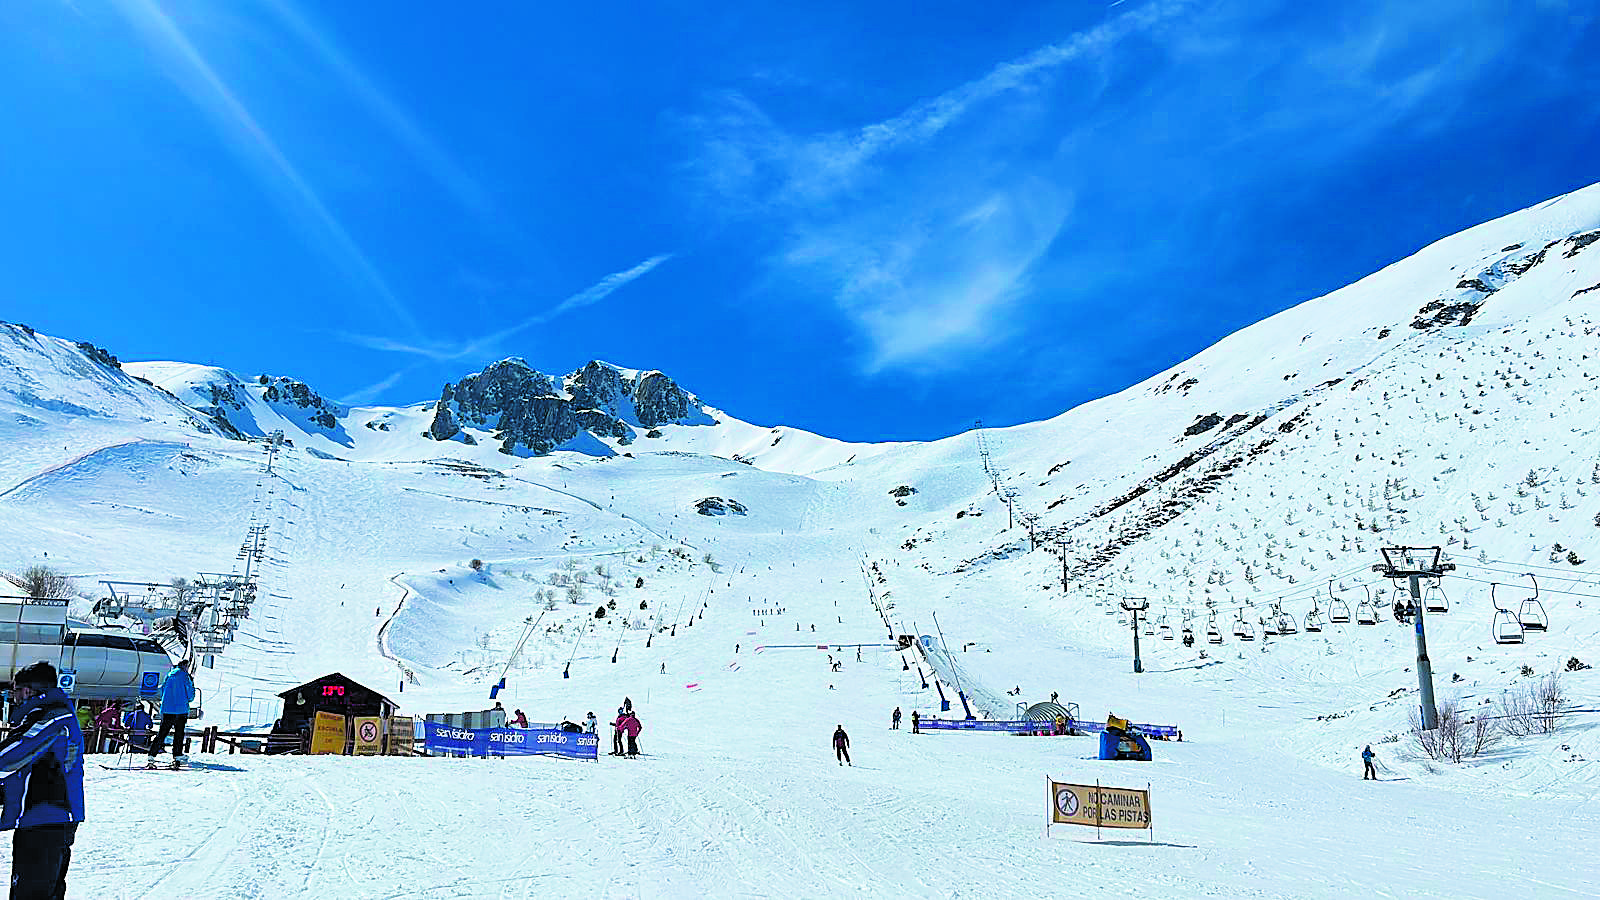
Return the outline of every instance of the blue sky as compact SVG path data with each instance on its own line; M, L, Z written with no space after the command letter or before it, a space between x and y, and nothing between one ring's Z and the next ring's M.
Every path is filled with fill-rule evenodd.
M1173 365L1235 329L1352 281L1454 231L1600 179L1600 19L1587 1L1305 3L1258 0L1124 0L1120 3L430 4L33 0L0 5L0 129L4 129L0 318L103 345L126 359L179 359L302 378L332 398L394 404L437 398L441 385L507 355L559 373L594 358L667 372L710 403L759 424L789 424L853 440L935 438L971 427L1044 419Z

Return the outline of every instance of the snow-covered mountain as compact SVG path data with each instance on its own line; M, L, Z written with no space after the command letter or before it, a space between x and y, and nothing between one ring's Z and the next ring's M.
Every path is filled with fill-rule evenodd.
M4 326L0 341L0 571L46 561L79 577L155 580L229 566L248 527L270 523L260 611L202 678L209 722L271 722L279 689L334 670L395 692L415 712L476 708L498 677L535 719L608 710L624 692L645 701L660 768L594 774L610 795L635 797L601 827L567 812L568 787L551 786L540 810L584 836L548 863L575 885L603 880L620 894L722 895L751 880L821 897L866 884L875 894L1023 894L1059 875L1059 853L1034 839L1038 772L1115 780L1084 746L976 735L910 739L881 728L894 705L938 715L941 689L997 714L1058 691L1091 718L1112 713L1181 724L1189 738L1136 777L1153 782L1170 841L1080 876L1092 888L1162 878L1197 896L1334 896L1383 890L1421 896L1501 896L1523 867L1504 830L1564 865L1539 875L1545 888L1582 893L1600 874L1582 850L1600 828L1588 807L1600 778L1600 734L1588 718L1557 734L1518 738L1471 764L1442 767L1407 749L1406 718L1418 696L1411 633L1391 616L1392 586L1370 571L1384 545L1442 545L1457 568L1443 582L1448 610L1426 618L1439 697L1474 710L1600 646L1600 256L1600 187L1595 185L1446 238L1356 283L1243 329L1169 371L1046 421L912 444L851 445L793 429L754 426L707 405L663 374L596 363L559 377L510 359L450 383L436 400L400 408L340 407L301 382L176 363L117 363L108 352ZM861 785L798 770L792 746L822 740L836 722L847 723L871 765ZM888 647L875 599L899 633L937 634L949 651L947 685ZM1343 837L1382 819L1402 852L1390 865L1338 864ZM1349 803L1352 759L1369 742L1402 783ZM1144 676L1128 672L1129 624L1115 604L1130 595L1150 601ZM453 883L377 842L357 864ZM323 895L387 896L383 883L327 873ZM255 438L277 430L292 441L268 477ZM1574 669L1566 687L1581 707L1600 699L1593 670ZM950 847L1005 866L923 866ZM1313 837L1284 841L1280 806L1313 824ZM706 726L753 708L726 740L708 740ZM454 845L467 861L492 862L478 847ZM456 838L409 823L428 844ZM838 645L868 644L857 664ZM823 669L819 644L846 666ZM1520 642L1495 641L1509 620ZM312 760L297 775L329 778ZM109 837L84 848L111 855Z
M468 458L495 459L470 449L482 445L510 457L544 456L559 449L599 457L667 451L704 453L729 458L773 471L806 473L890 450L895 444L850 444L789 427L756 427L705 404L660 371L638 371L594 360L567 376L548 376L519 359L506 359L445 386L438 401L402 407L347 407L331 401L303 382L283 376L243 376L215 367L172 362L128 362L121 368L182 400L223 435L245 440L282 432L291 443L349 459L463 455ZM511 464L502 458L491 465Z

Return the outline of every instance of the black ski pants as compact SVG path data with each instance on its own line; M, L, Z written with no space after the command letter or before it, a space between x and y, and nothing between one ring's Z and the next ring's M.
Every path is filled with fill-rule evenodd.
M847 747L841 744L835 746L836 752L836 759L843 762L852 764L850 758Z
M1364 769L1363 780L1377 780L1377 773L1373 762L1369 760L1364 762Z
M11 900L63 900L66 896L66 880L77 823L63 825L39 826L16 829L13 839L12 880L9 896Z
M187 715L163 715L159 729L151 743L148 754L152 759L161 752L167 735L171 732L173 740L173 752L174 758L182 755L187 719Z

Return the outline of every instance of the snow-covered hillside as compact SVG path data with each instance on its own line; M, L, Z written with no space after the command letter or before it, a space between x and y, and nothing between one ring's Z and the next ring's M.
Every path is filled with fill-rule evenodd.
M500 453L506 406L485 417L482 390L445 391L472 441L428 437L438 405L346 409L292 383L167 362L123 365L171 394L134 380L69 343L0 328L0 571L51 563L91 593L98 577L156 581L229 567L248 527L269 526L258 607L200 682L207 724L270 724L283 689L335 670L389 693L410 713L480 709L502 675L506 705L541 721L607 714L629 695L646 719L646 760L599 762L228 758L240 771L149 783L142 774L90 771L91 821L79 835L77 885L96 896L496 897L585 891L610 896L1034 896L1062 882L1064 854L1074 891L1160 890L1182 896L1590 896L1600 876L1589 849L1600 832L1600 735L1593 713L1576 713L1554 734L1517 737L1458 765L1424 759L1405 732L1418 696L1412 633L1391 615L1392 586L1370 571L1382 546L1442 544L1457 568L1443 580L1449 610L1425 619L1439 698L1479 712L1548 673L1600 657L1600 397L1600 185L1449 237L1351 286L1285 311L1140 384L1047 421L920 444L851 445L788 429L762 429L700 404L707 422L653 425L659 437L595 438L604 450ZM940 715L940 694L981 698L994 710L1059 694L1094 719L1113 713L1184 729L1149 765L1098 762L1090 739L891 732L890 709ZM1039 775L1153 788L1156 843L1043 837ZM120 823L152 822L176 789L194 799L176 851L133 859ZM892 634L936 635L955 683L924 682L921 660L883 645ZM1546 627L1498 644L1489 593L1518 619L1537 579ZM1143 675L1133 675L1124 597L1149 599ZM1563 675L1574 709L1595 709L1600 685L1591 668ZM828 734L843 723L857 766L830 765ZM282 430L292 440L268 475L257 436ZM1357 753L1375 747L1385 782L1361 785ZM638 414L607 394L596 409L640 432Z

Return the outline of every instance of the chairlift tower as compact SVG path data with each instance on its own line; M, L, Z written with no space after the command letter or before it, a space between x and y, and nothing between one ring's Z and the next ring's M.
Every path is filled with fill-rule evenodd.
M1123 610L1130 613L1130 624L1133 636L1133 672L1138 674L1143 672L1142 661L1140 653L1139 628L1139 621L1142 613L1148 609L1148 602L1146 598L1138 597L1124 597L1119 605Z
M977 448L981 464L986 477L990 480L993 489L996 493L1000 493L999 473L993 465L990 445L983 428L981 419L975 421L974 430Z
M1426 643L1424 606L1422 602L1421 579L1426 578L1440 579L1445 572L1455 570L1455 565L1441 561L1442 547L1391 547L1382 549L1383 562L1372 567L1374 571L1386 578L1394 579L1403 578L1408 579L1415 619L1414 627L1417 655L1417 668L1421 701L1422 726L1424 730L1435 730L1438 724L1431 666Z

